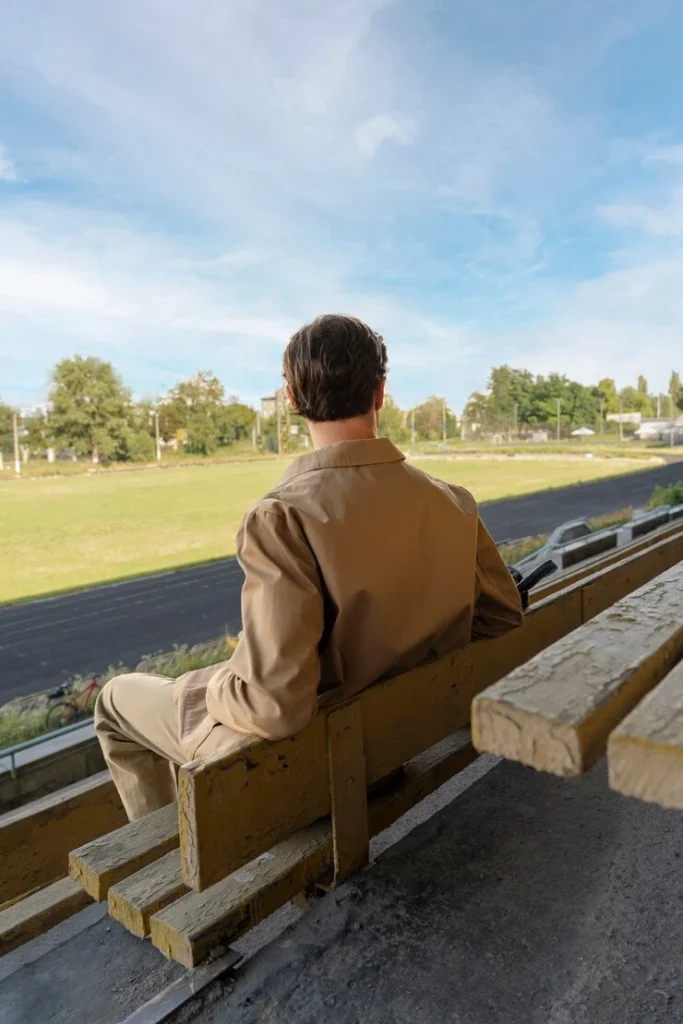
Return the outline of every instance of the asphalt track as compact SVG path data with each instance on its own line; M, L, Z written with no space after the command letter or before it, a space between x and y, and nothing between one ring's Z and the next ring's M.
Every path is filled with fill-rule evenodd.
M135 666L143 656L172 648L174 644L193 644L228 631L234 633L241 629L240 596L242 573L233 557L213 563L0 609L0 702L59 684L77 673L96 673L112 665ZM497 541L546 532L570 518L603 514L628 505L645 505L656 484L667 484L683 479L683 465L673 463L666 466L568 488L489 503L480 509L485 523Z

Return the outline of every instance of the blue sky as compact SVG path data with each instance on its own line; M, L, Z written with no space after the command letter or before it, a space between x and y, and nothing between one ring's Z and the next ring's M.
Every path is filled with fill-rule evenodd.
M124 0L98 5L88 0L5 0L0 9L0 397L26 407L43 399L51 365L77 352L109 358L139 395L159 393L198 368L217 371L228 391L254 402L278 381L282 348L293 328L321 311L348 311L364 317L386 337L391 361L390 391L406 406L437 392L458 408L498 362L567 374L588 383L610 374L623 387L643 371L654 389L665 390L671 369L683 370L683 77L680 72L681 4L660 0L282 0Z

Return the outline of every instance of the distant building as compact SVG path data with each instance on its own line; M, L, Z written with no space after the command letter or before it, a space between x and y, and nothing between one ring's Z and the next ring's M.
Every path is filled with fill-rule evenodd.
M638 412L625 412L620 413L615 413L607 414L606 419L609 422L635 424L639 425L642 420L642 413Z
M538 430L533 432L529 435L528 440L531 443L548 443L549 439L549 432L545 430Z

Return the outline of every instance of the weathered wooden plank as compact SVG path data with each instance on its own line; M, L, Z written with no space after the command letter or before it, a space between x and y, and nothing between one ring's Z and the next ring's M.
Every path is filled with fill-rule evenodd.
M331 814L334 852L335 885L367 863L369 843L366 768L362 712L359 702L354 702L329 713L327 717L328 743L328 769L330 784Z
M105 899L110 887L178 846L178 818L176 803L168 805L137 821L129 823L109 834L85 844L71 853L69 859L69 872L72 879L76 881L97 901Z
M447 738L404 766L400 773L380 787L370 802L368 810L372 833L376 834L389 826L416 804L472 762L478 755L471 743L469 730L464 729ZM178 899L178 889L183 886L177 851L168 855L109 890L110 914L137 935L149 934L150 917L161 908ZM311 875L306 884L315 880L316 876ZM274 894L267 905L272 906ZM204 907L203 899L198 906ZM329 866L326 860L324 870Z
M683 531L674 536L650 545L642 551L600 572L583 586L583 618L586 623L619 600L648 583L683 560Z
M648 536L625 545L599 558L592 558L585 564L580 564L573 572L551 578L530 594L530 601L532 605L549 597L553 594L621 563L626 562L643 551L650 550L657 544L665 545L671 542L676 543L683 535L680 522L676 522L666 529L658 532L656 537ZM624 593L619 593L620 598L627 595ZM619 574L615 574L615 580L619 578ZM658 574L654 571L651 578Z
M307 728L292 739L269 743L257 741L232 754L215 754L183 766L179 774L179 812L182 871L186 885L200 892L284 838L331 812L326 751L326 710L321 711ZM471 697L581 623L581 590L579 585L534 606L521 628L507 636L474 644L433 663L375 685L354 699L360 706L363 720L368 785L382 779L410 759L469 722Z
M611 734L608 741L609 786L620 793L668 808L683 810L683 662L680 662L665 678L621 723Z
M175 849L109 888L108 901L109 914L136 935L143 937L149 934L149 921L151 916L187 892L187 888L182 881L179 850Z
M229 876L200 893L191 892L152 916L150 922L152 941L167 957L190 967L196 966L218 942L234 940L312 884L325 873L333 862L333 844L331 822L327 818L305 828ZM380 793L369 802L370 833L377 834L477 757L467 730L462 730L410 762L387 790Z
M581 630L565 638L478 696L473 703L472 725L475 747L562 776L577 775L589 768L604 751L609 733L640 699L666 675L683 653L683 619L679 605L683 584L683 565L677 566L587 623Z
M68 857L71 850L124 824L126 817L114 785L108 772L103 772L82 781L0 816L0 904L65 876L68 871Z
M77 912L90 902L90 898L78 884L69 878L63 878L55 882L0 912L0 957L36 937Z

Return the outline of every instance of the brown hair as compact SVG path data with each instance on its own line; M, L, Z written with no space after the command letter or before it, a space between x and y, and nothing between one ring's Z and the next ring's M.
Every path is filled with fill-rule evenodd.
M357 318L347 315L333 314L320 316L293 334L284 353L284 375L292 394L295 409L300 415L313 422L343 420L367 414L372 410L374 392L387 373L387 353L382 337Z

